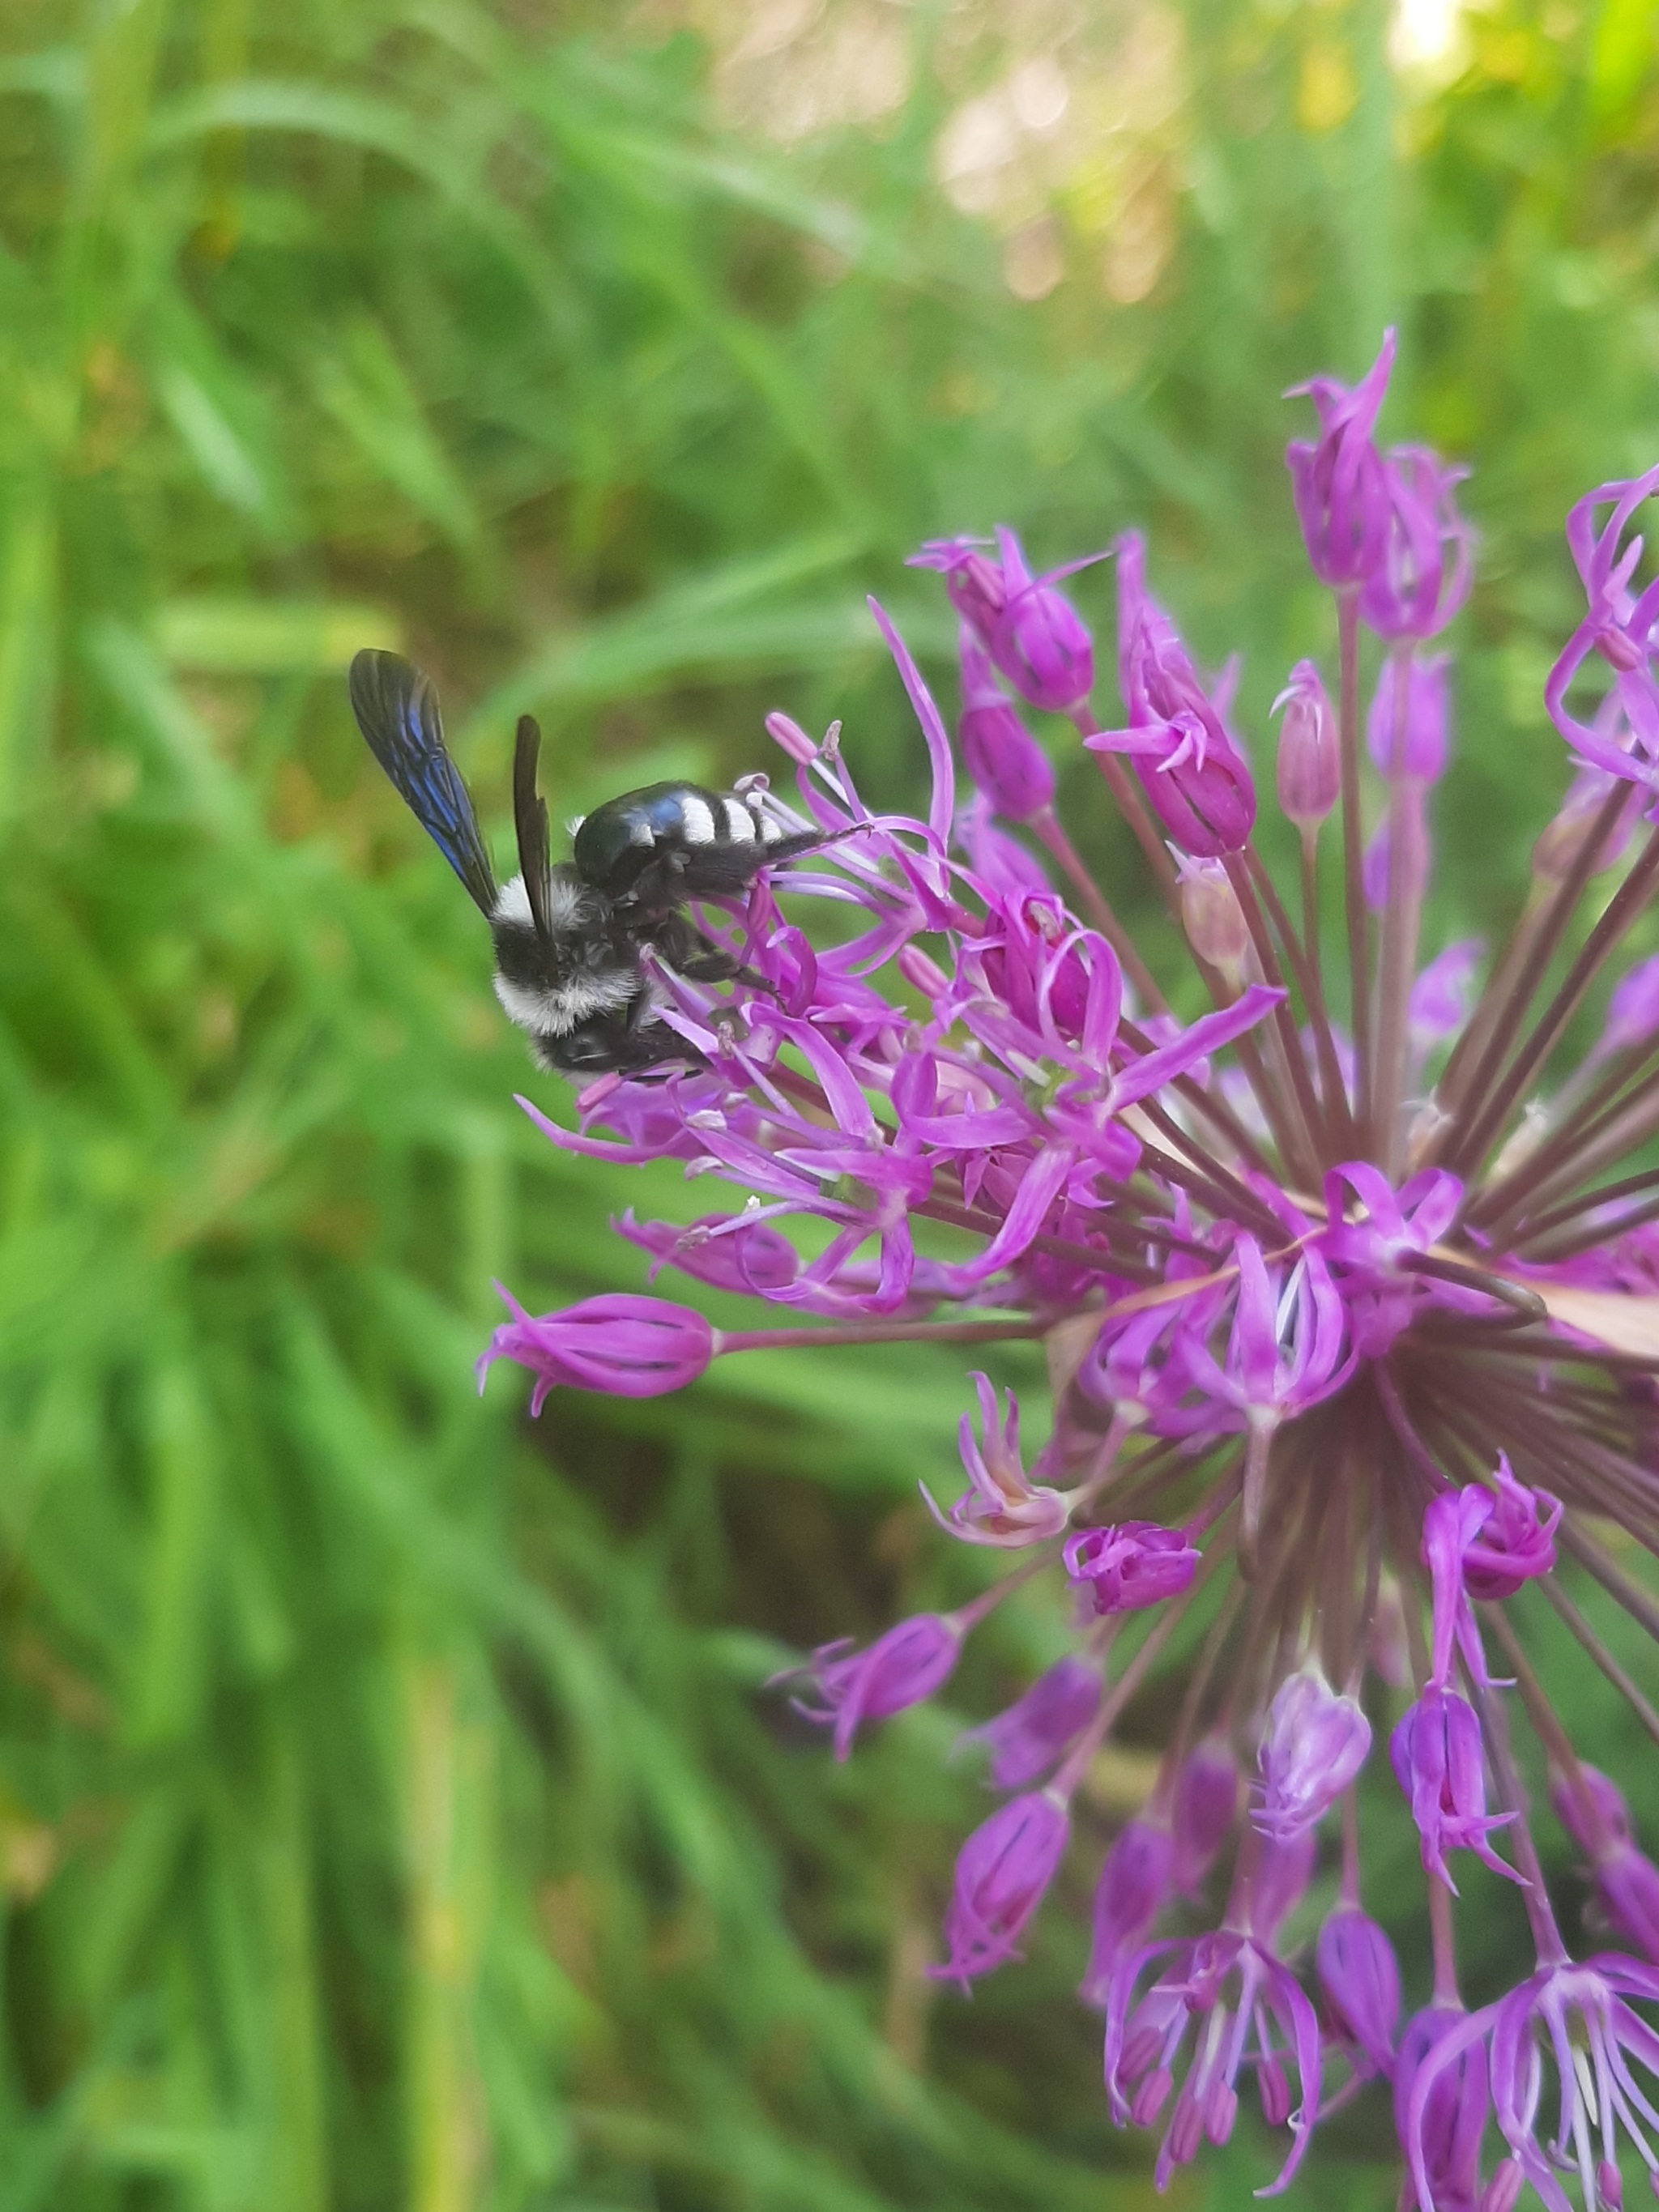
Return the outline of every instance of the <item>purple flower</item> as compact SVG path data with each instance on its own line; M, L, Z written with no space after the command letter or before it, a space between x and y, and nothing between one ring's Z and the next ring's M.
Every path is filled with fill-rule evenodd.
M1313 662L1304 659L1292 669L1288 684L1273 702L1273 712L1283 711L1277 762L1277 791L1282 813L1305 833L1317 829L1336 805L1340 789L1340 760L1336 720L1319 672Z
M1648 1042L1659 1030L1659 957L1658 954L1640 963L1624 977L1611 994L1607 1022L1596 1049L1597 1058Z
M1321 580L1337 589L1359 583L1366 577L1382 553L1389 512L1382 463L1372 438L1395 356L1395 332L1386 330L1379 355L1359 384L1350 390L1322 376L1295 387L1290 396L1310 396L1319 418L1320 435L1316 444L1294 440L1285 450L1295 502L1311 566Z
M983 1743L991 1750L990 1784L997 1790L1024 1789L1048 1771L1087 1726L1099 1706L1102 1686L1098 1668L1069 1654L1047 1670L1016 1703L988 1722L963 1732L957 1744Z
M991 661L978 642L973 626L963 621L959 637L963 705L957 738L966 770L998 813L1022 821L1040 812L1053 802L1056 781L1052 765L997 684Z
M788 1239L767 1222L744 1216L708 1215L682 1228L666 1222L638 1222L630 1208L614 1225L620 1235L653 1255L653 1273L667 1264L714 1288L771 1297L794 1285L799 1267L799 1255Z
M1558 1774L1552 1782L1551 1802L1568 1833L1588 1856L1597 1898L1613 1931L1652 1964L1659 1964L1659 1868L1635 1846L1628 1807L1615 1784L1593 1767L1580 1765L1575 1782Z
M1490 2212L1479 2181L1480 2149L1492 2106L1486 2048L1478 2031L1470 2033L1470 2017L1460 2008L1437 2003L1414 2014L1401 2039L1394 2069L1394 2105L1397 2135L1408 2162L1402 2202L1406 2212L1419 2205L1424 2212Z
M1103 1864L1094 1898L1092 1947L1080 1994L1087 2004L1103 2005L1108 2000L1111 1979L1125 1960L1144 1945L1159 1913L1174 1891L1176 1845L1167 1824L1142 1818L1131 1820L1118 1835Z
M555 1314L532 1317L500 1285L496 1286L514 1318L497 1328L477 1366L481 1389L490 1364L504 1356L529 1369L537 1377L531 1401L531 1413L538 1413L551 1389L566 1386L633 1397L655 1396L683 1389L702 1375L718 1347L716 1334L704 1317L693 1310L660 1299L629 1294L610 1294L591 1298Z
M1328 1915L1320 1929L1316 1953L1317 1978L1329 2012L1340 2032L1364 2053L1370 2071L1390 2077L1401 2000L1400 1974L1393 1948L1382 1929L1355 1905L1344 1904Z
M1372 1730L1356 1699L1334 1692L1316 1662L1309 1662L1283 1682L1273 1698L1262 1734L1260 1753L1261 1801L1251 1815L1258 1830L1282 1845L1312 1828L1358 1775L1370 1751Z
M1414 1046L1423 1054L1461 1030L1468 1015L1470 988L1483 946L1478 939L1455 941L1422 970L1413 984L1408 1006L1408 1023Z
M835 1753L839 1761L848 1757L858 1729L865 1721L886 1718L929 1699L952 1674L963 1643L963 1624L946 1616L924 1613L900 1622L863 1651L853 1650L848 1638L821 1647L805 1667L789 1673L807 1675L811 1690L820 1702L815 1705L796 1699L797 1708L805 1717L833 1727Z
M927 1970L933 1978L958 1981L966 1993L969 1981L1015 1957L1018 1939L1039 1905L1063 1856L1070 1831L1066 1805L1046 1791L1018 1796L999 1808L965 1841L957 1861L954 1895L945 1922L950 1959Z
M1620 2212L1623 2198L1618 2162L1623 2137L1652 2173L1659 2170L1659 2157L1650 2131L1659 2131L1652 2086L1644 2087L1635 2069L1659 2080L1659 2040L1630 2002L1659 2000L1659 1971L1613 1954L1580 1965L1563 1960L1547 1963L1504 1999L1446 2030L1424 2053L1410 2090L1402 2138L1419 2202L1442 2203L1433 2194L1431 2103L1443 2078L1452 2076L1485 2042L1492 2111L1515 2162L1551 2212L1574 2212L1560 2174L1577 2175L1584 2212ZM1559 2116L1553 2140L1541 2144L1536 2136L1546 2064L1555 2071L1557 2094L1547 2101Z
M1052 587L1056 580L1105 556L1092 556L1034 579L1018 539L1012 531L1000 526L995 533L999 558L993 562L977 549L983 541L963 539L929 542L908 563L944 573L950 600L1010 684L1033 706L1061 713L1086 700L1093 684L1092 643L1088 631L1067 600Z
M945 1528L965 1541L1000 1548L1018 1547L1055 1536L1066 1527L1071 1511L1071 1499L1054 1488L1030 1482L1020 1457L1018 1403L1012 1390L1006 1395L1006 1415L1000 1419L995 1389L982 1373L973 1376L980 1407L983 1447L975 1440L970 1417L964 1413L959 1426L959 1449L972 1487L951 1507L948 1516L939 1514L924 1485L923 1495Z
M1495 1478L1497 1493L1460 1492L1459 1499L1479 1511L1467 1511L1462 1552L1463 1588L1474 1601L1497 1601L1512 1595L1529 1580L1553 1571L1557 1560L1553 1536L1564 1513L1560 1501L1544 1492L1534 1490L1515 1480L1506 1455L1499 1453Z
M1580 765L1651 788L1659 766L1659 688L1652 666L1655 625L1659 620L1659 585L1650 584L1638 596L1629 586L1643 548L1639 536L1625 544L1623 536L1637 510L1659 486L1659 467L1640 477L1607 483L1577 503L1568 520L1566 538L1588 599L1587 615L1559 656L1545 688L1546 708ZM1608 698L1614 701L1625 730L1623 743L1597 720L1587 723L1567 707L1567 694L1591 653L1598 654L1613 679ZM1613 514L1599 530L1595 518L1610 503Z
M1103 1616L1156 1606L1188 1589L1201 1556L1182 1532L1147 1522L1129 1522L1088 1530L1068 1539L1064 1550L1066 1571L1074 1583L1084 1587L1092 1614Z
M1176 1777L1171 1824L1175 1847L1174 1881L1181 1894L1190 1899L1200 1897L1206 1879L1232 1827L1237 1814L1239 1782L1237 1763L1223 1737L1206 1737L1182 1761Z
M1425 660L1413 656L1404 665L1404 708L1401 707L1402 672L1400 657L1391 653L1383 661L1367 721L1367 743L1371 759L1384 776L1409 778L1425 784L1436 782L1444 772L1447 759L1449 712L1448 685L1449 655L1441 654Z
M1444 1856L1449 1849L1469 1849L1493 1872L1518 1883L1524 1880L1492 1850L1487 1836L1516 1819L1516 1814L1486 1814L1484 1751L1479 1719L1464 1698L1437 1686L1426 1689L1398 1723L1390 1743L1390 1760L1419 1831L1423 1866L1456 1893Z
M1129 754L1145 789L1168 834L1184 853L1216 859L1242 848L1255 823L1256 796L1248 765L1227 729L1220 710L1206 693L1173 623L1144 586L1144 542L1133 532L1118 540L1119 681L1130 720L1123 730L1095 732L1084 740L1091 751Z
M1276 2194L1288 2185L1305 2153L1317 2117L1320 2090L1319 2030L1313 2008L1292 1974L1273 1954L1267 1940L1229 1929L1188 1942L1152 1944L1127 1959L1110 1978L1103 2068L1115 2118L1150 2127L1161 2117L1175 2087L1175 2066L1190 2029L1194 2032L1194 2050L1170 2113L1155 2168L1155 2185L1164 2189L1176 2166L1191 2163L1205 2140L1221 2145L1230 2140L1237 2117L1237 2078L1243 2065L1253 2061L1263 2118L1270 2127L1290 2124L1293 2145L1278 2176L1264 2194ZM1160 1958L1167 1962L1149 1990L1137 1998L1137 1985L1146 1966ZM1300 2097L1293 2109L1285 2062L1293 2065L1300 2084Z
M1384 516L1380 551L1361 580L1359 611L1365 623L1382 638L1427 640L1445 628L1467 599L1472 578L1472 532L1456 510L1453 494L1468 471L1446 467L1432 452L1419 447L1394 448L1383 463L1381 480Z

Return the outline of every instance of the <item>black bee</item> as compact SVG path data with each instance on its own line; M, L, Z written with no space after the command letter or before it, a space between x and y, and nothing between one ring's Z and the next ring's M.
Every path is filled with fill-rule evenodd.
M533 1058L546 1070L585 1079L611 1071L635 1075L675 1062L697 1064L697 1054L662 1020L642 956L647 951L690 981L763 982L696 927L682 909L690 900L738 896L763 866L804 854L827 841L815 832L790 833L766 811L757 792L720 793L687 783L659 783L606 802L577 825L571 862L551 863L547 808L536 787L541 732L529 715L517 723L513 799L520 872L498 889L467 788L444 744L436 691L428 678L405 659L386 651L362 650L352 660L348 684L354 713L369 747L489 922L495 950L495 994L512 1021L529 1034Z

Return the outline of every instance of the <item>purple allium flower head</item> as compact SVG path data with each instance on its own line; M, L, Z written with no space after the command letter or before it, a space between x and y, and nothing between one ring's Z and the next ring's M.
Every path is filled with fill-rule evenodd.
M959 1657L963 1639L963 1625L944 1615L921 1614L900 1622L864 1650L854 1650L848 1638L821 1647L804 1668L791 1671L805 1675L817 1705L796 1699L797 1710L811 1719L832 1727L836 1759L848 1758L859 1728L865 1721L887 1718L930 1698L950 1677Z
M1174 1881L1182 1895L1195 1899L1231 1830L1237 1815L1239 1789L1238 1765L1225 1740L1210 1735L1194 1748L1182 1761L1176 1775L1171 1823L1175 1847Z
M1373 434L1395 356L1395 332L1387 330L1379 355L1359 384L1349 390L1328 377L1314 378L1288 395L1311 397L1318 416L1320 435L1316 443L1293 440L1285 451L1295 502L1310 563L1321 580L1336 588L1362 583L1382 554L1388 523L1388 497Z
M1480 2179L1480 2152L1491 2109L1489 2072L1484 2041L1467 2033L1470 2016L1459 2008L1437 2002L1413 2015L1401 2039L1393 2072L1395 2127L1408 2162L1401 2199L1406 2212L1488 2212ZM1443 2049L1447 2056L1425 2076L1425 2063Z
M1525 1879L1498 1855L1486 1838L1517 1817L1515 1811L1486 1814L1485 1753L1479 1719L1467 1700L1455 1692L1434 1685L1425 1690L1399 1722L1390 1742L1391 1762L1418 1828L1423 1867L1456 1893L1444 1856L1449 1849L1469 1849L1493 1872L1519 1883Z
M1146 1522L1128 1522L1086 1531L1068 1540L1063 1550L1066 1573L1083 1589L1093 1615L1104 1616L1158 1605L1190 1587L1200 1555L1182 1531Z
M943 573L951 602L1007 680L1030 705L1060 713L1086 700L1093 684L1092 643L1088 630L1067 600L1054 586L1056 580L1105 556L1091 556L1040 577L1033 577L1016 533L1000 526L996 532L997 559L992 560L978 549L983 541L963 539L930 542L908 563Z
M1103 1864L1094 1898L1092 1946L1081 1990L1085 2003L1100 2006L1107 2002L1112 1978L1126 1960L1144 1944L1174 1888L1176 1847L1169 1826L1162 1821L1142 1818L1131 1820L1117 1836Z
M1056 1871L1069 1838L1069 1816L1064 1802L1050 1790L1018 1796L998 1809L965 1841L957 1861L954 1895L945 1920L949 1960L927 1970L933 1978L957 1981L965 1990L969 1981L1014 1957L1018 1938L1036 1911Z
M1472 532L1455 507L1455 489L1468 471L1445 466L1432 452L1419 447L1394 448L1382 462L1382 487L1385 515L1381 550L1360 581L1360 617L1379 635L1389 640L1425 640L1443 631L1467 599L1472 580Z
M1260 1752L1261 1802L1253 1811L1254 1824L1266 1835L1283 1844L1315 1826L1359 1772L1370 1751L1371 1726L1354 1698L1335 1692L1316 1662L1287 1677L1275 1695L1262 1735Z
M1316 1942L1316 1966L1320 1987L1336 2027L1363 2053L1370 2070L1390 2077L1401 2002L1401 1984L1394 1949L1384 1930L1357 1905L1345 1903L1326 1916Z
M534 1415L554 1387L566 1386L633 1397L656 1396L684 1389L705 1371L717 1347L716 1334L702 1314L664 1300L624 1293L592 1297L555 1314L532 1317L497 1285L513 1319L497 1328L477 1366L481 1389L489 1369L498 1358L507 1358L529 1369L537 1377L530 1407Z
M1399 655L1391 653L1383 660L1367 720L1367 744L1372 761L1384 775L1406 777L1422 783L1437 782L1445 771L1449 745L1449 655L1440 654L1426 659L1413 656L1402 669Z
M958 727L958 739L964 768L998 813L1020 821L1036 815L1051 804L1055 790L1054 769L997 682L994 670L972 626L964 621L960 628L959 644L963 706Z
M1218 858L1241 849L1248 839L1255 817L1255 796L1250 772L1217 706L1205 690L1173 622L1146 588L1144 542L1133 532L1118 540L1119 683L1130 718L1127 728L1088 736L1085 744L1096 753L1126 753L1133 758L1144 788L1169 836L1182 851L1199 858Z
M1368 868L1358 778L1365 736L1352 686L1301 663L1285 698L1277 790L1303 865L1282 884L1255 837L1255 788L1234 726L1237 657L1208 682L1147 584L1141 538L1120 537L1117 646L1124 727L1099 731L1086 700L1094 645L1054 573L1033 579L1014 538L927 548L968 629L963 750L982 787L958 806L957 759L927 679L888 616L872 609L919 727L926 793L915 816L872 811L841 736L769 718L793 788L743 780L745 813L797 856L653 935L630 1009L540 1040L553 1062L593 1041L601 1073L574 1097L574 1127L520 1102L562 1152L724 1183L728 1208L619 1225L641 1261L749 1307L747 1328L648 1298L600 1298L536 1321L516 1307L485 1358L516 1358L536 1380L647 1395L692 1382L715 1357L923 1343L971 1373L1019 1346L1021 1407L977 1372L960 1442L967 1487L939 1518L979 1553L975 1598L810 1662L805 1701L844 1755L860 1725L936 1692L971 1626L1017 1589L1024 1634L1076 1647L981 1729L995 1787L1017 1791L963 1850L943 1975L964 1984L1011 1957L1066 1848L1068 1802L1122 1715L1174 1730L1146 1802L1122 1830L1101 1876L1088 1995L1104 2007L1106 2079L1115 2115L1163 2130L1158 2178L1232 2134L1242 2084L1304 2154L1329 2055L1343 2101L1386 2066L1398 2002L1387 1943L1358 1909L1358 1859L1375 1827L1416 1823L1435 1992L1394 2056L1395 2107L1423 2211L1510 2212L1524 2182L1564 2212L1558 2154L1577 2167L1582 2212L1617 2203L1616 2143L1659 2123L1629 2092L1659 1983L1627 1959L1569 1965L1542 1879L1510 1723L1529 1726L1595 1888L1594 1916L1659 1960L1659 1877L1620 1795L1577 1762L1529 1583L1601 1675L1641 1681L1627 1636L1656 1625L1638 1564L1659 1518L1659 1390L1656 1390L1659 986L1629 954L1659 890L1659 586L1640 583L1635 520L1659 470L1592 492L1567 525L1587 606L1545 690L1575 781L1538 844L1520 918L1471 993L1469 948L1425 944L1448 668L1421 654L1465 592L1470 545L1443 463L1375 442L1393 339L1356 391L1316 381L1318 440L1291 448L1293 495L1349 671L1361 616L1389 642L1370 731L1388 801ZM1446 1877L1454 1850L1520 1887L1540 1973L1484 2014L1462 2010ZM1070 715L1146 864L1106 896L993 671L1024 699ZM1310 1961L1280 1942L1315 1876L1322 1815L1343 1797L1342 1891ZM1370 1741L1365 1705L1412 1685L1389 1753L1407 1802L1350 1788ZM1151 1941L1167 1899L1193 1901L1232 1839L1231 1892L1209 1932ZM1565 2133L1540 2154L1531 2129L1547 2063L1566 2082ZM1489 2067L1509 2152L1482 2182ZM1126 926L1161 896L1190 927ZM1239 1765L1258 1771L1253 1818L1238 1826ZM1522 1692L1487 1668L1495 1637ZM1633 847L1615 891L1595 881Z
M1340 792L1340 769L1336 717L1316 663L1304 659L1292 669L1289 682L1274 702L1273 712L1283 710L1277 762L1277 790L1281 812L1305 833L1318 828L1334 809Z
M1068 1654L1047 1670L1015 1704L985 1723L963 1732L957 1744L984 1743L992 1753L988 1780L996 1790L1023 1790L1046 1774L1093 1719L1101 1701L1102 1684L1099 1668Z

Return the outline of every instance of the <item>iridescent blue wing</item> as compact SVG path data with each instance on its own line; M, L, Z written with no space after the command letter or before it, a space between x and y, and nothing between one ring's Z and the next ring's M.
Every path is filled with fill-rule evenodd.
M352 707L363 736L392 783L447 859L474 902L488 918L497 900L494 875L467 788L444 744L436 691L428 678L403 657L386 651L363 650L351 662L348 684Z

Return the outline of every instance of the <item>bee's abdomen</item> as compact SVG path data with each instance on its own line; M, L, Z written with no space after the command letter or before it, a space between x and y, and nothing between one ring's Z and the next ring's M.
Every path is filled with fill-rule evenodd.
M614 897L659 893L667 904L688 896L741 890L771 857L783 833L756 800L683 782L665 782L620 796L595 810L577 829L574 846L574 866L584 881Z

